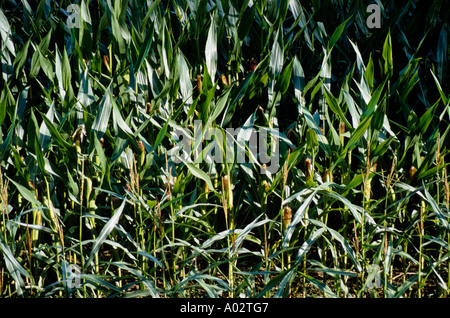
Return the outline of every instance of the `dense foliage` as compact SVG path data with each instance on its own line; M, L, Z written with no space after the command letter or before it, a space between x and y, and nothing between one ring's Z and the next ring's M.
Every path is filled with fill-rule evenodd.
M0 17L1 48L0 109L0 192L1 196L0 245L0 297L424 297L447 297L450 286L450 231L448 165L450 107L448 59L449 1L374 1L380 11L367 10L370 1L181 0L51 1L1 0ZM254 152L251 147L252 131L272 150L267 153ZM182 140L190 147L184 159L177 148ZM269 169L265 155L276 159L276 170ZM380 27L368 28L379 12ZM242 128L229 139L228 129ZM246 162L235 160L242 151Z

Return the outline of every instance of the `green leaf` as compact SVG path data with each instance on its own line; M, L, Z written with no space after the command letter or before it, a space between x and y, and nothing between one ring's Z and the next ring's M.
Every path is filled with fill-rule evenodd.
M284 279L290 280L292 275L288 275L293 272L293 270L294 266L292 269L284 271L278 275L277 275L264 284L264 288L254 297L257 298L261 298L265 296L267 292L279 285Z
M216 91L216 87L214 84L207 92L203 91L203 97L202 101L198 110L199 112L199 116L202 121L203 122L207 122L210 117L210 109L212 104L214 104L213 100L215 96Z
M357 207L346 198L337 193L333 191L323 191L324 196L325 195L341 201L351 212L356 221L361 224L362 222L362 217L360 212L358 212ZM355 187L360 183L357 183L359 174L355 176L351 183L353 183L354 187ZM354 183L355 182L358 184L354 184ZM362 182L362 178L361 181L359 182Z
M276 34L275 37L271 52L269 66L269 70L270 74L274 77L280 74L283 66L284 49L282 37L282 29L279 29Z
M167 120L164 124L162 128L158 133L157 137L156 138L155 143L153 147L154 151L155 150L157 149L159 145L162 141L166 134L168 125L169 125L169 120Z
M312 201L318 190L316 189L308 196L294 215L291 222L287 228L284 235L282 243L282 248L287 248L290 241L292 237L294 231L297 225L302 219L309 208L309 206Z
M377 105L382 92L385 85L388 79L386 77L385 79L377 88L371 97L366 110L361 116L360 120L362 121L366 117L372 115L375 110L376 106Z
M154 24L150 24L150 29L146 31L146 36L142 45L140 49L138 59L137 59L134 71L136 75L137 74L144 60L147 56L149 52L151 46L154 33Z
M404 293L414 285L418 280L419 274L416 274L412 276L407 280L399 287L398 287L394 296L394 298L398 298L402 297Z
M35 48L35 50L32 56L31 61L30 69L29 73L29 77L31 78L35 78L39 72L40 68L40 55L39 48Z
M206 182L207 185L209 189L215 191L215 187L213 185L209 176L204 172L191 163L187 162L182 158L181 159L181 160L188 168L191 173L196 177L201 179Z
M55 127L53 123L48 119L46 115L40 112L39 112L46 126L50 133L52 138L54 138L57 143L65 149L70 152L73 150L72 144L71 144L64 139L60 133Z
M257 217L242 230L237 236L234 244L232 253L237 255L238 250L243 243L244 240L249 233L255 228L271 221L270 219L267 219L260 221L257 220L264 214L261 214Z
M394 137L389 137L378 145L372 153L371 151L371 155L374 158L381 156L387 151L389 150L389 147L392 142L393 140L394 142Z
M358 271L361 271L361 267L356 258L355 253L343 236L340 234L335 230L329 227L328 227L323 223L319 221L314 219L310 219L311 223L316 225L325 229L330 233L333 238L339 242L346 253Z
M320 147L324 150L326 156L331 157L332 153L331 148L328 142L328 141L321 131L319 127L316 123L313 117L307 108L303 106L301 106L302 112L305 118L307 125L316 132L317 139Z
M217 103L216 102L215 107L211 116L209 116L208 120L208 124L205 126L207 127L211 126L209 124L211 123L220 115L227 104L228 100L231 91L229 88L223 96L221 96Z
M8 177L8 178L16 187L19 191L22 196L28 201L38 206L41 204L37 198L36 197L34 192L21 185Z
M96 275L90 274L80 274L80 279L83 279L89 282L93 285L98 285L103 286L110 290L116 291L117 292L121 292L122 290L115 285L105 280L100 278L101 277Z
M42 174L46 176L48 176L47 169L46 171L44 157L42 150L42 146L39 140L40 133L38 127L38 123L33 111L31 111L31 119L35 126L36 132L33 139L34 139L34 144L33 144L37 162Z
M434 118L434 117L439 101L437 101L434 105L427 110L420 118L416 126L419 131L421 135L424 135L427 129L431 123Z
M5 261L7 270L11 275L15 281L15 287L21 297L23 293L22 288L24 287L24 283L22 278L20 274L26 277L31 278L31 276L23 267L17 260L14 256L11 250L4 240L3 235L0 235L1 240L0 241L0 249L2 252L3 257Z
M317 134L314 129L308 128L307 132L306 133L307 149L313 157L316 153L317 155L317 152L319 145L317 137Z
M326 229L322 227L323 228L316 229L311 235L302 245L299 249L297 253L296 259L296 263L299 264L302 262L306 254L310 249L314 243L323 233Z
M344 31L348 21L353 17L351 16L348 18L339 25L334 31L330 39L327 44L328 46L328 50L331 50L337 42L341 36L343 32Z
M238 91L238 92L231 103L227 105L227 108L225 109L223 117L220 126L222 127L226 126L233 116L235 112L237 103L244 97L247 91L250 82L255 73L252 73L245 79L243 83L242 83L237 87Z
M333 298L337 298L336 294L333 293L333 292L328 285L322 282L317 279L310 276L302 273L301 271L300 274L306 278L311 284L323 292L328 297Z
M6 16L4 15L3 10L0 10L0 36L2 40L2 51L8 49L8 50L13 56L15 55L15 51L13 39L12 34L14 31L12 30L10 25Z
M53 31L51 29L44 38L39 44L39 50L42 54L46 55L48 52L48 48L51 41L51 36Z
M25 109L27 104L29 86L23 89L19 97L18 103L17 103L8 133L6 138L3 143L0 147L0 159L2 160L7 155L12 138L14 132L17 131L18 138L23 138L24 136L23 122ZM7 97L10 93L9 88L7 83L5 84L6 92ZM18 116L19 124L16 130L16 120Z
M360 112L355 104L355 103L351 95L345 90L341 91L343 92L344 99L348 108L348 110L352 118L352 127L356 129L360 121Z
M88 24L90 25L92 24L89 9L88 4L85 3L88 1L84 0L80 2L80 8L81 18L83 22Z
M374 72L374 65L371 54L369 57L369 60L367 64L366 70L364 74L365 81L366 81L369 87L369 89L371 92L373 88Z
M58 47L56 47L55 60L56 58L55 67L55 72L58 83L58 85L60 93L60 98L62 102L64 101L66 93L65 88L64 90L63 73L62 66L61 55L59 51Z
M203 207L207 206L216 207L222 207L222 205L207 203L197 203L191 205L185 206L175 213L174 217L172 218L176 218L183 215L183 213L189 210L193 209L197 207ZM162 209L167 206L171 206L169 205L173 203L179 198L176 199L171 201L162 206L161 209ZM196 219L196 222L203 222L206 226L207 224L207 223L200 220L201 219ZM188 194L187 194L183 196L188 196Z
M184 102L188 105L192 104L193 102L192 95L192 91L193 87L190 78L190 71L183 55L180 50L178 57L178 67L180 74L180 89Z
M51 61L47 58L38 50L39 56L39 61L41 68L47 77L51 82L54 82L53 75L53 67Z
M48 173L45 166L45 162L43 154L40 143L39 142L36 138L35 140L34 147L35 150L36 160L40 169L42 174L46 176L48 176Z
M248 34L251 27L255 19L255 17L256 5L252 5L251 7L247 5L243 5L240 14L237 31L239 40L244 42L244 40Z
M2 97L4 96L4 92L3 90L1 97L0 96L0 126L2 125L6 116L7 103L7 99L5 98L1 98Z
M163 265L157 258L150 254L146 252L141 251L137 251L136 253L143 256L147 258L158 265L159 267L163 268Z
M28 54L28 50L31 39L29 38L21 48L17 54L14 60L13 64L15 72L15 76L18 77L20 71L23 67L24 66L27 59Z
M346 152L353 149L357 145L360 143L362 137L370 125L373 116L373 112L372 114L368 116L361 121L356 129L352 133L350 138L347 143L345 149Z
M440 32L438 40L437 51L436 49L437 69L438 77L442 83L444 81L448 78L448 73L446 76L446 73L448 69L448 50L447 37L447 33L445 25L443 25Z
M111 23L112 33L118 48L118 52L121 55L126 53L126 44L124 38L122 34L122 30L116 17L117 16L113 14L112 16L111 14Z
M295 60L291 60L291 61L286 67L281 74L277 79L275 85L274 90L280 92L281 94L285 94L289 87L292 72L293 66L293 61Z
M111 95L109 91L106 91L101 101L100 102L96 117L92 126L92 131L94 132L98 139L100 139L105 133L108 125L109 119L111 113L112 107Z
M150 296L154 298L159 298L159 294L156 290L154 285L155 284L150 281L143 275L142 275L140 271L133 268L125 265L125 263L121 262L114 262L113 264L120 268L121 268L135 276L139 278L139 279L143 284L146 288L144 291L146 292L146 296Z
M201 244L200 248L203 249L204 249L210 246L215 242L221 240L225 238L229 235L234 233L234 231L232 230L224 230L207 239L206 241Z
M75 107L76 111L77 121L77 126L84 125L84 114L83 107L87 108L91 106L94 102L94 96L91 84L90 85L88 69L86 66L86 68L81 76L79 89L77 97L77 102Z
M207 38L205 50L205 56L207 68L210 77L212 82L215 83L215 78L217 67L217 34L215 21L213 17L211 17L211 22Z
M99 140L100 139L94 138L95 147L97 154L97 156L99 156L101 168L101 183L103 183L104 178L107 172L108 167L107 166L107 158L105 155L104 149L102 147Z
M15 101L10 89L8 83L5 83L4 89L2 91L0 97L0 127L3 123L6 116L7 110L12 108L15 107Z
M436 86L438 90L442 100L445 106L447 106L450 98L446 96L442 89L441 85L439 81L435 75L432 69L430 69L430 71L436 84ZM450 109L449 111L449 116L450 114Z
M382 55L384 60L384 73L387 77L391 77L393 73L393 62L392 45L391 36L389 31L386 37L384 42Z
M302 106L305 106L306 103L304 97L302 93L305 87L305 76L304 71L299 60L298 60L297 56L295 56L293 62L294 85L294 94L298 101L300 105L298 106L299 112L301 115L302 113Z
M162 41L161 49L161 53L160 54L162 58L163 66L163 71L167 79L171 78L170 77L170 73L171 69L170 68L172 61L172 48L170 38L170 34L166 23L164 19L163 26L162 37L161 41ZM180 72L182 72L181 69Z
M443 212L439 207L438 205L429 192L426 188L424 183L422 180L422 186L423 186L426 199L430 205L437 218L441 224L441 226L448 230L450 230L449 224L447 218Z
M351 127L351 125L346 118L341 108L340 108L336 99L329 90L327 86L323 85L325 95L329 106L333 112L337 115L340 120L341 121L345 123L347 127Z
M133 133L131 129L126 123L123 118L117 105L114 99L110 98L111 102L112 100L113 121L114 123L118 123L117 124L122 131L130 136L133 136Z
M119 208L115 211L113 215L110 219L105 225L101 231L99 235L95 240L88 260L86 264L86 266L90 266L92 262L94 255L99 251L100 247L114 228L117 224L122 213L124 209L126 201L124 200L123 200Z

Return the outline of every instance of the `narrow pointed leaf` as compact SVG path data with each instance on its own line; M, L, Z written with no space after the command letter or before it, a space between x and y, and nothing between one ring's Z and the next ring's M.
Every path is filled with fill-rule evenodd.
M121 215L124 209L126 201L124 199L123 201L119 208L115 211L113 215L110 219L105 225L101 231L99 235L94 242L89 258L86 264L89 266L91 263L95 254L98 252L101 246L118 222Z

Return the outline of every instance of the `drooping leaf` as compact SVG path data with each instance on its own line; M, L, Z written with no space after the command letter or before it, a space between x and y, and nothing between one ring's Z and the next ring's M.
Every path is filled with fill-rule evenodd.
M288 245L292 237L294 231L297 226L302 220L309 207L310 204L316 194L318 190L316 189L311 193L296 212L293 217L291 222L287 228L284 235L282 243L282 248L287 248Z
M41 205L40 204L39 200L36 198L35 193L31 190L27 189L26 187L21 185L15 181L11 179L9 179L15 186L19 191L22 196L28 201L36 205L37 206Z
M99 250L101 246L118 222L121 215L124 209L126 201L124 199L119 208L115 211L113 215L105 225L98 236L95 240L93 245L91 251L88 261L86 263L87 266L90 266L95 255Z
M201 179L206 182L207 185L210 190L215 191L215 187L214 187L210 178L206 173L201 170L191 163L184 161L184 159L181 159L188 168L191 173L196 177Z

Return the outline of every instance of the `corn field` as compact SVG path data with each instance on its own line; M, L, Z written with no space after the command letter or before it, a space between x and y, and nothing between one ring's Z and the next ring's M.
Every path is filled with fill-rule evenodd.
M94 0L54 1L0 0L1 66L0 89L0 298L188 298L295 298L318 297L341 298L447 298L450 291L450 196L448 171L450 136L449 1L278 0Z

